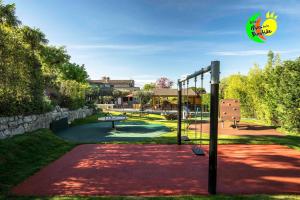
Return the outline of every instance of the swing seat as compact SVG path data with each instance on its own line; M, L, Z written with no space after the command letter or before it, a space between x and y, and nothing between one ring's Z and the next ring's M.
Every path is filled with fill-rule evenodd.
M183 136L180 138L184 141L190 141L190 140L188 136Z
M192 149L193 153L196 155L200 156L204 156L205 154L205 153L202 149L197 146L193 146Z

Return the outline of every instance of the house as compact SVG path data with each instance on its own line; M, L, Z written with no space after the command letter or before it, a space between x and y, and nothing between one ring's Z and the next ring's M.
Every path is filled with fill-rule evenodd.
M107 76L103 76L100 80L89 80L90 85L94 86L98 86L105 94L105 96L113 96L113 90L118 90L123 92L124 96L118 98L116 102L113 102L118 106L127 107L131 107L134 102L134 97L133 99L132 93L135 91L140 90L140 88L135 86L135 81L133 80L115 80L109 79L111 78Z
M178 91L177 89L163 88L157 88L153 90L152 101L152 108L154 109L169 110L173 110L177 109L177 103ZM188 104L191 110L194 110L194 106L199 107L201 104L200 94L195 93L193 89L189 88L188 90L183 88L182 92L183 104Z
M140 89L139 87L135 87L135 83L134 80L115 80L109 79L111 78L107 76L103 76L100 80L89 80L89 83L93 85L97 85L101 88L111 88L123 91L128 91L132 92Z

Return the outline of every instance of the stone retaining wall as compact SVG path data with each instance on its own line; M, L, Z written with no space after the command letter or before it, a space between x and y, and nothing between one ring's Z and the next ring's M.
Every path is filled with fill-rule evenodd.
M86 107L76 110L69 111L68 109L57 107L54 111L42 114L37 115L23 116L4 117L0 117L0 139L2 139L19 134L24 134L22 133L34 131L41 128L49 128L52 121L58 120L63 118L68 117L68 121L71 122L76 119L85 118L85 117L93 114L93 110Z

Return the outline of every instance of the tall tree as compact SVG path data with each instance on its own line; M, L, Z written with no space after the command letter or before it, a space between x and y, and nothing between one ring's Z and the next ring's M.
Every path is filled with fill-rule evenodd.
M31 56L34 57L38 57L40 51L42 47L42 45L44 45L48 43L48 41L45 36L46 35L39 30L39 29L35 28L31 28L28 26L24 26L21 30L23 37L24 41L26 41L30 47L31 51ZM39 60L35 59L32 63L33 67L32 74L35 81L33 82L35 83L32 88L33 94L34 99L32 100L35 102L41 102L43 97L38 94L43 93L45 87L44 82L44 78L42 74L41 66L42 66Z
M143 90L147 91L151 91L155 89L156 85L155 83L148 83L143 86Z
M265 94L263 87L264 81L263 76L263 72L256 63L249 71L247 77L247 86L248 100L250 105L249 107L252 113L252 117L255 117L259 119L264 119L265 102L264 102L263 98Z
M243 116L247 117L251 116L252 112L251 111L251 107L249 104L249 100L247 90L247 86L246 88L247 82L247 77L243 75L239 74L233 74L235 75L230 75L226 80L226 86L222 86L224 89L224 98L227 99L240 99L241 105L241 112Z
M10 4L4 5L2 0L0 0L0 23L4 24L5 23L10 26L15 27L16 27L22 23L18 20L18 19L15 14L15 4Z
M40 29L36 28L32 28L28 26L23 26L21 30L23 34L24 40L27 41L30 46L32 50L32 51L39 50L40 50L42 45L44 45L48 43L48 40L47 40L45 35Z
M81 83L86 83L89 76L88 75L84 65L79 65L75 63L65 63L64 65L63 63L61 70L62 74L62 78L66 80L74 80Z
M153 94L153 93L149 91L139 90L140 91L135 91L134 94L134 96L138 98L141 105L140 109L143 110L145 105L145 104L149 103Z

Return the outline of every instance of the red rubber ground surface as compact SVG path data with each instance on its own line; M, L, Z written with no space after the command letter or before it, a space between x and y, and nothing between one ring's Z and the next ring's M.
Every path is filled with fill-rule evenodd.
M146 196L151 195L170 195L207 194L208 156L202 157L192 154L190 145L119 145L109 144L105 145L93 144L79 146L59 159L43 169L14 188L11 192L16 195L36 195L40 196L57 195L141 195ZM300 194L300 152L283 146L275 145L219 145L218 192L226 194L274 194L293 193Z
M283 136L283 134L277 131L274 127L254 124L248 123L243 122L239 123L239 128L231 128L232 122L227 121L225 122L224 123L224 127L222 127L222 123L220 121L218 127L219 134L224 135L238 135L243 136L241 135L261 136ZM206 122L202 124L202 131L206 133L209 133L209 128L210 124ZM195 130L195 124L192 124L188 127L192 130ZM199 123L197 124L196 125L196 130L200 130L200 123Z

